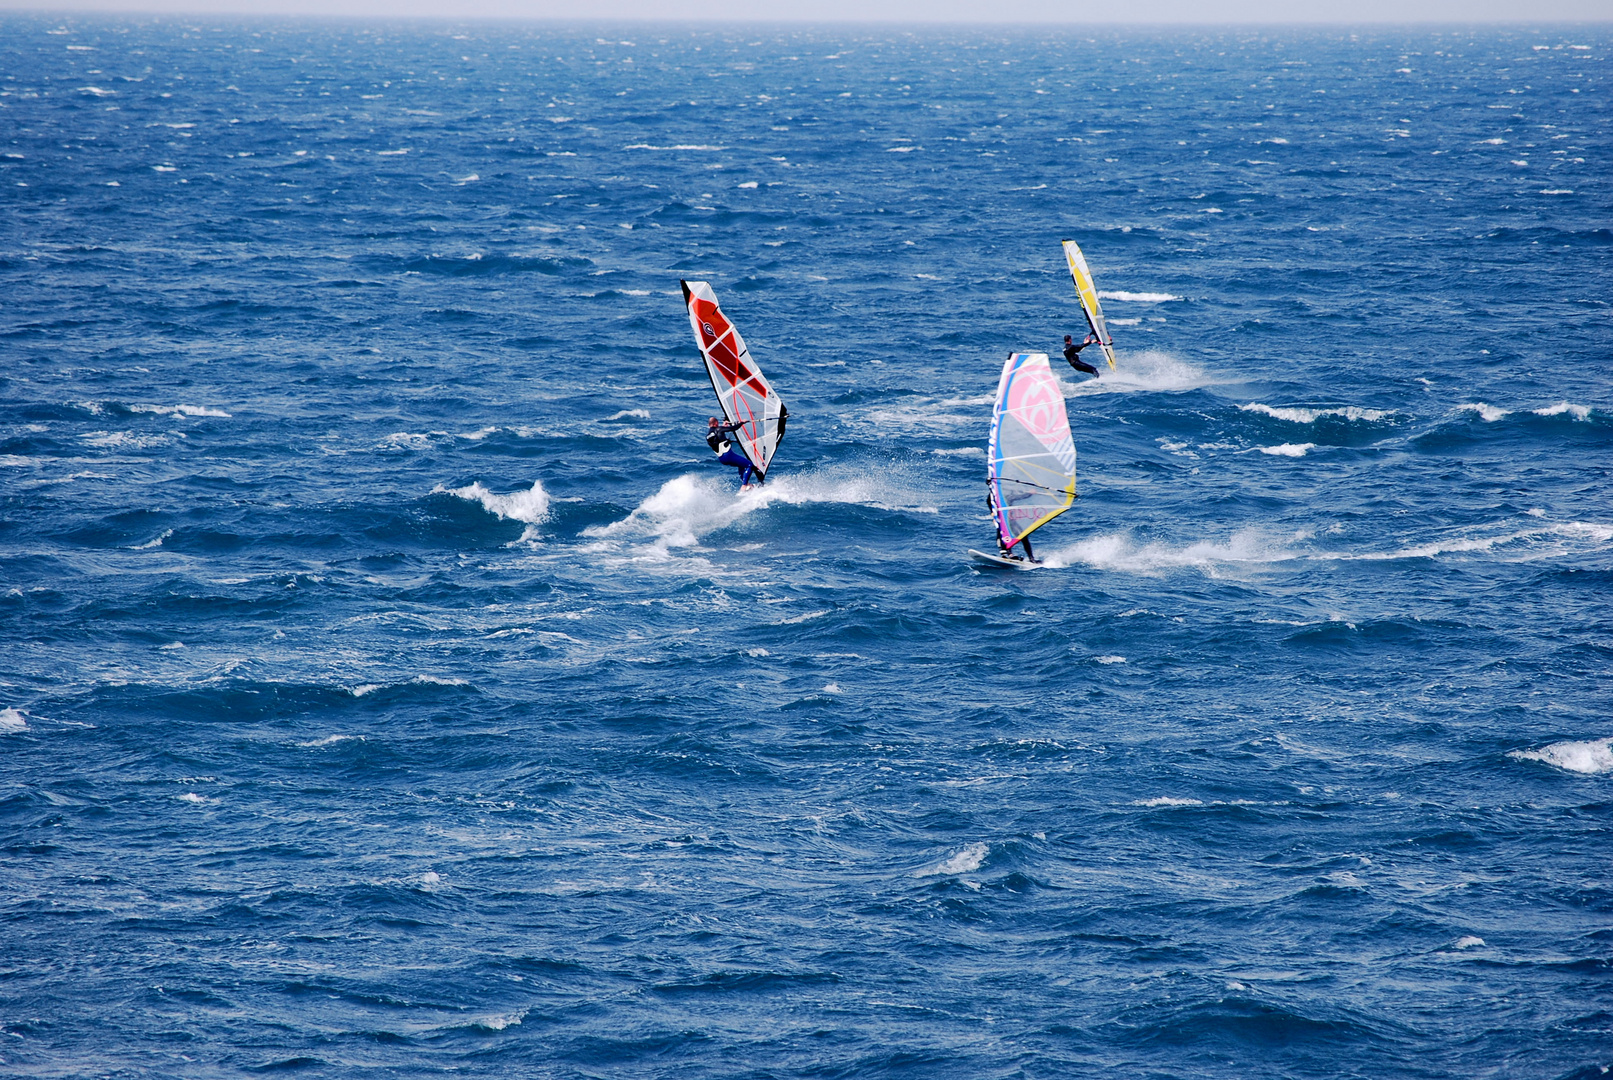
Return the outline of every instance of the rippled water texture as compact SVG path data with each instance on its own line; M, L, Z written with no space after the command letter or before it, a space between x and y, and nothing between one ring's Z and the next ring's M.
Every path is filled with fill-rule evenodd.
M19 1076L211 1077L271 1071L318 1077L1593 1077L1613 1063L1613 686L1609 30L1176 33L106 21L0 18L0 1062ZM964 549L988 545L982 453L994 380L1009 349L1055 350L1081 321L1058 240L1079 239L1105 295L1121 368L1093 383L1064 368L1084 497L1036 537L1046 570L975 568ZM701 440L714 403L683 313L678 278L708 278L792 411L769 485L744 498Z

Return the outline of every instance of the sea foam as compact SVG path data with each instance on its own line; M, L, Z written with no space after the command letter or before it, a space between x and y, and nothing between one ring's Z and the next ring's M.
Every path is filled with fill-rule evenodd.
M1237 407L1242 411L1252 412L1298 424L1311 424L1322 418L1339 417L1347 420L1373 422L1382 420L1393 414L1388 412L1352 406L1324 408L1313 408L1297 406L1269 406L1259 402L1241 404Z
M530 489L506 494L496 493L477 481L468 486L457 488L433 487L432 494L442 493L479 503L484 509L502 519L523 522L526 526L518 542L535 539L538 534L537 528L547 517L551 500L540 481L535 481Z
M917 872L914 876L921 877L944 875L955 875L973 872L981 866L989 851L988 845L984 843L972 843L942 862Z
M1613 772L1613 737L1589 741L1568 741L1551 744L1536 750L1516 750L1506 756L1519 760L1529 760L1541 762L1567 771L1589 775Z

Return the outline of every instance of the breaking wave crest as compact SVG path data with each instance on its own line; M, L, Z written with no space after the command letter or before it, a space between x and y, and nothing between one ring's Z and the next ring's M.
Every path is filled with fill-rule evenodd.
M954 875L973 872L979 868L989 853L989 847L984 843L972 843L942 862L917 872L916 877L923 877L945 875Z
M1241 411L1257 413L1298 424L1308 424L1324 418L1337 417L1353 421L1379 421L1391 416L1390 412L1351 406L1315 409L1306 407L1274 407L1259 403L1245 403L1238 406Z
M1099 294L1100 299L1114 300L1123 302L1158 303L1176 301L1181 301L1183 297L1165 293L1114 291L1101 290Z
M519 540L525 541L537 537L537 527L546 519L551 499L538 480L529 490L503 494L493 492L478 481L466 487L448 488L439 485L433 489L433 494L442 493L479 503L484 509L502 519L523 522L526 526Z
M1519 750L1510 752L1507 756L1519 760L1529 760L1541 762L1568 771L1588 775L1613 772L1613 738L1587 741L1568 741L1551 744L1537 750Z

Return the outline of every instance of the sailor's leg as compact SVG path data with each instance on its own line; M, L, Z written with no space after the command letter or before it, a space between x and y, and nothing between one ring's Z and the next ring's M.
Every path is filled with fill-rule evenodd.
M1027 536L1021 540L1024 550L1025 557L1028 561L1035 562L1036 560L1031 546L1031 542Z

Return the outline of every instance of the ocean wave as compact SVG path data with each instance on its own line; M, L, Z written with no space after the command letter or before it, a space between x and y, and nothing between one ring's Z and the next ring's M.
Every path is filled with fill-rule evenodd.
M1160 303L1184 300L1183 297L1165 293L1114 291L1100 290L1098 294L1101 299L1140 303Z
M1298 424L1309 424L1321 419L1335 417L1353 421L1377 422L1392 416L1391 412L1351 406L1314 408L1295 406L1269 406L1262 403L1245 403L1238 406L1241 411L1252 412Z
M530 489L506 494L496 493L478 481L464 487L448 488L438 485L432 489L432 494L447 494L480 504L483 508L501 519L521 522L527 525L518 541L530 541L538 535L537 527L547 519L551 500L540 481L535 481Z
M647 540L660 549L696 546L700 538L774 505L801 505L819 503L845 503L912 512L934 512L935 507L889 505L892 474L846 470L839 473L791 475L736 494L731 479L686 474L668 481L621 520L585 529L581 535L601 541Z
M1218 381L1197 366L1162 351L1146 350L1137 352L1126 351L1117 356L1117 368L1111 371L1099 361L1093 361L1101 373L1099 377L1066 383L1061 378L1061 385L1067 397L1106 393L1162 392L1191 390L1213 385ZM1055 372L1062 375L1060 368L1055 367Z
M1511 414L1511 410L1495 407L1485 403L1465 403L1457 406L1456 411L1476 413L1485 423L1494 423Z
M914 873L916 877L955 875L974 872L981 866L989 853L988 844L976 842L967 846L940 863Z
M1613 738L1587 741L1568 741L1551 744L1536 750L1517 750L1509 752L1507 756L1517 760L1537 761L1567 771L1587 775L1592 775L1613 772Z
M1313 443L1291 444L1257 447L1260 453L1274 456L1303 457L1311 450L1315 448L1317 444Z
M1334 555L1335 558L1372 561L1429 558L1447 554L1490 553L1506 555L1508 561L1523 562L1605 549L1613 539L1613 525L1590 522L1571 521L1553 523L1525 529L1455 537L1405 546L1392 551Z
M1576 421L1588 421L1592 411L1589 407L1564 401L1557 404L1532 410L1533 414L1545 417L1552 417L1566 414L1571 415Z
M625 145L624 150L679 151L722 151L728 147L706 144L687 144L657 145L641 143Z
M1098 569L1143 574L1152 574L1178 569L1197 569L1213 577L1232 567L1250 567L1287 562L1304 556L1272 540L1259 530L1238 531L1225 541L1201 541L1177 547L1158 542L1139 544L1128 533L1110 533L1087 538L1071 545L1039 552L1046 567L1064 567L1082 564Z
M25 732L29 729L26 719L27 714L15 707L8 707L0 710L0 734L9 734Z
M136 404L129 406L129 411L135 413L197 417L230 418L232 414L221 409L203 406L195 406L183 404L172 406L167 406L148 404Z

